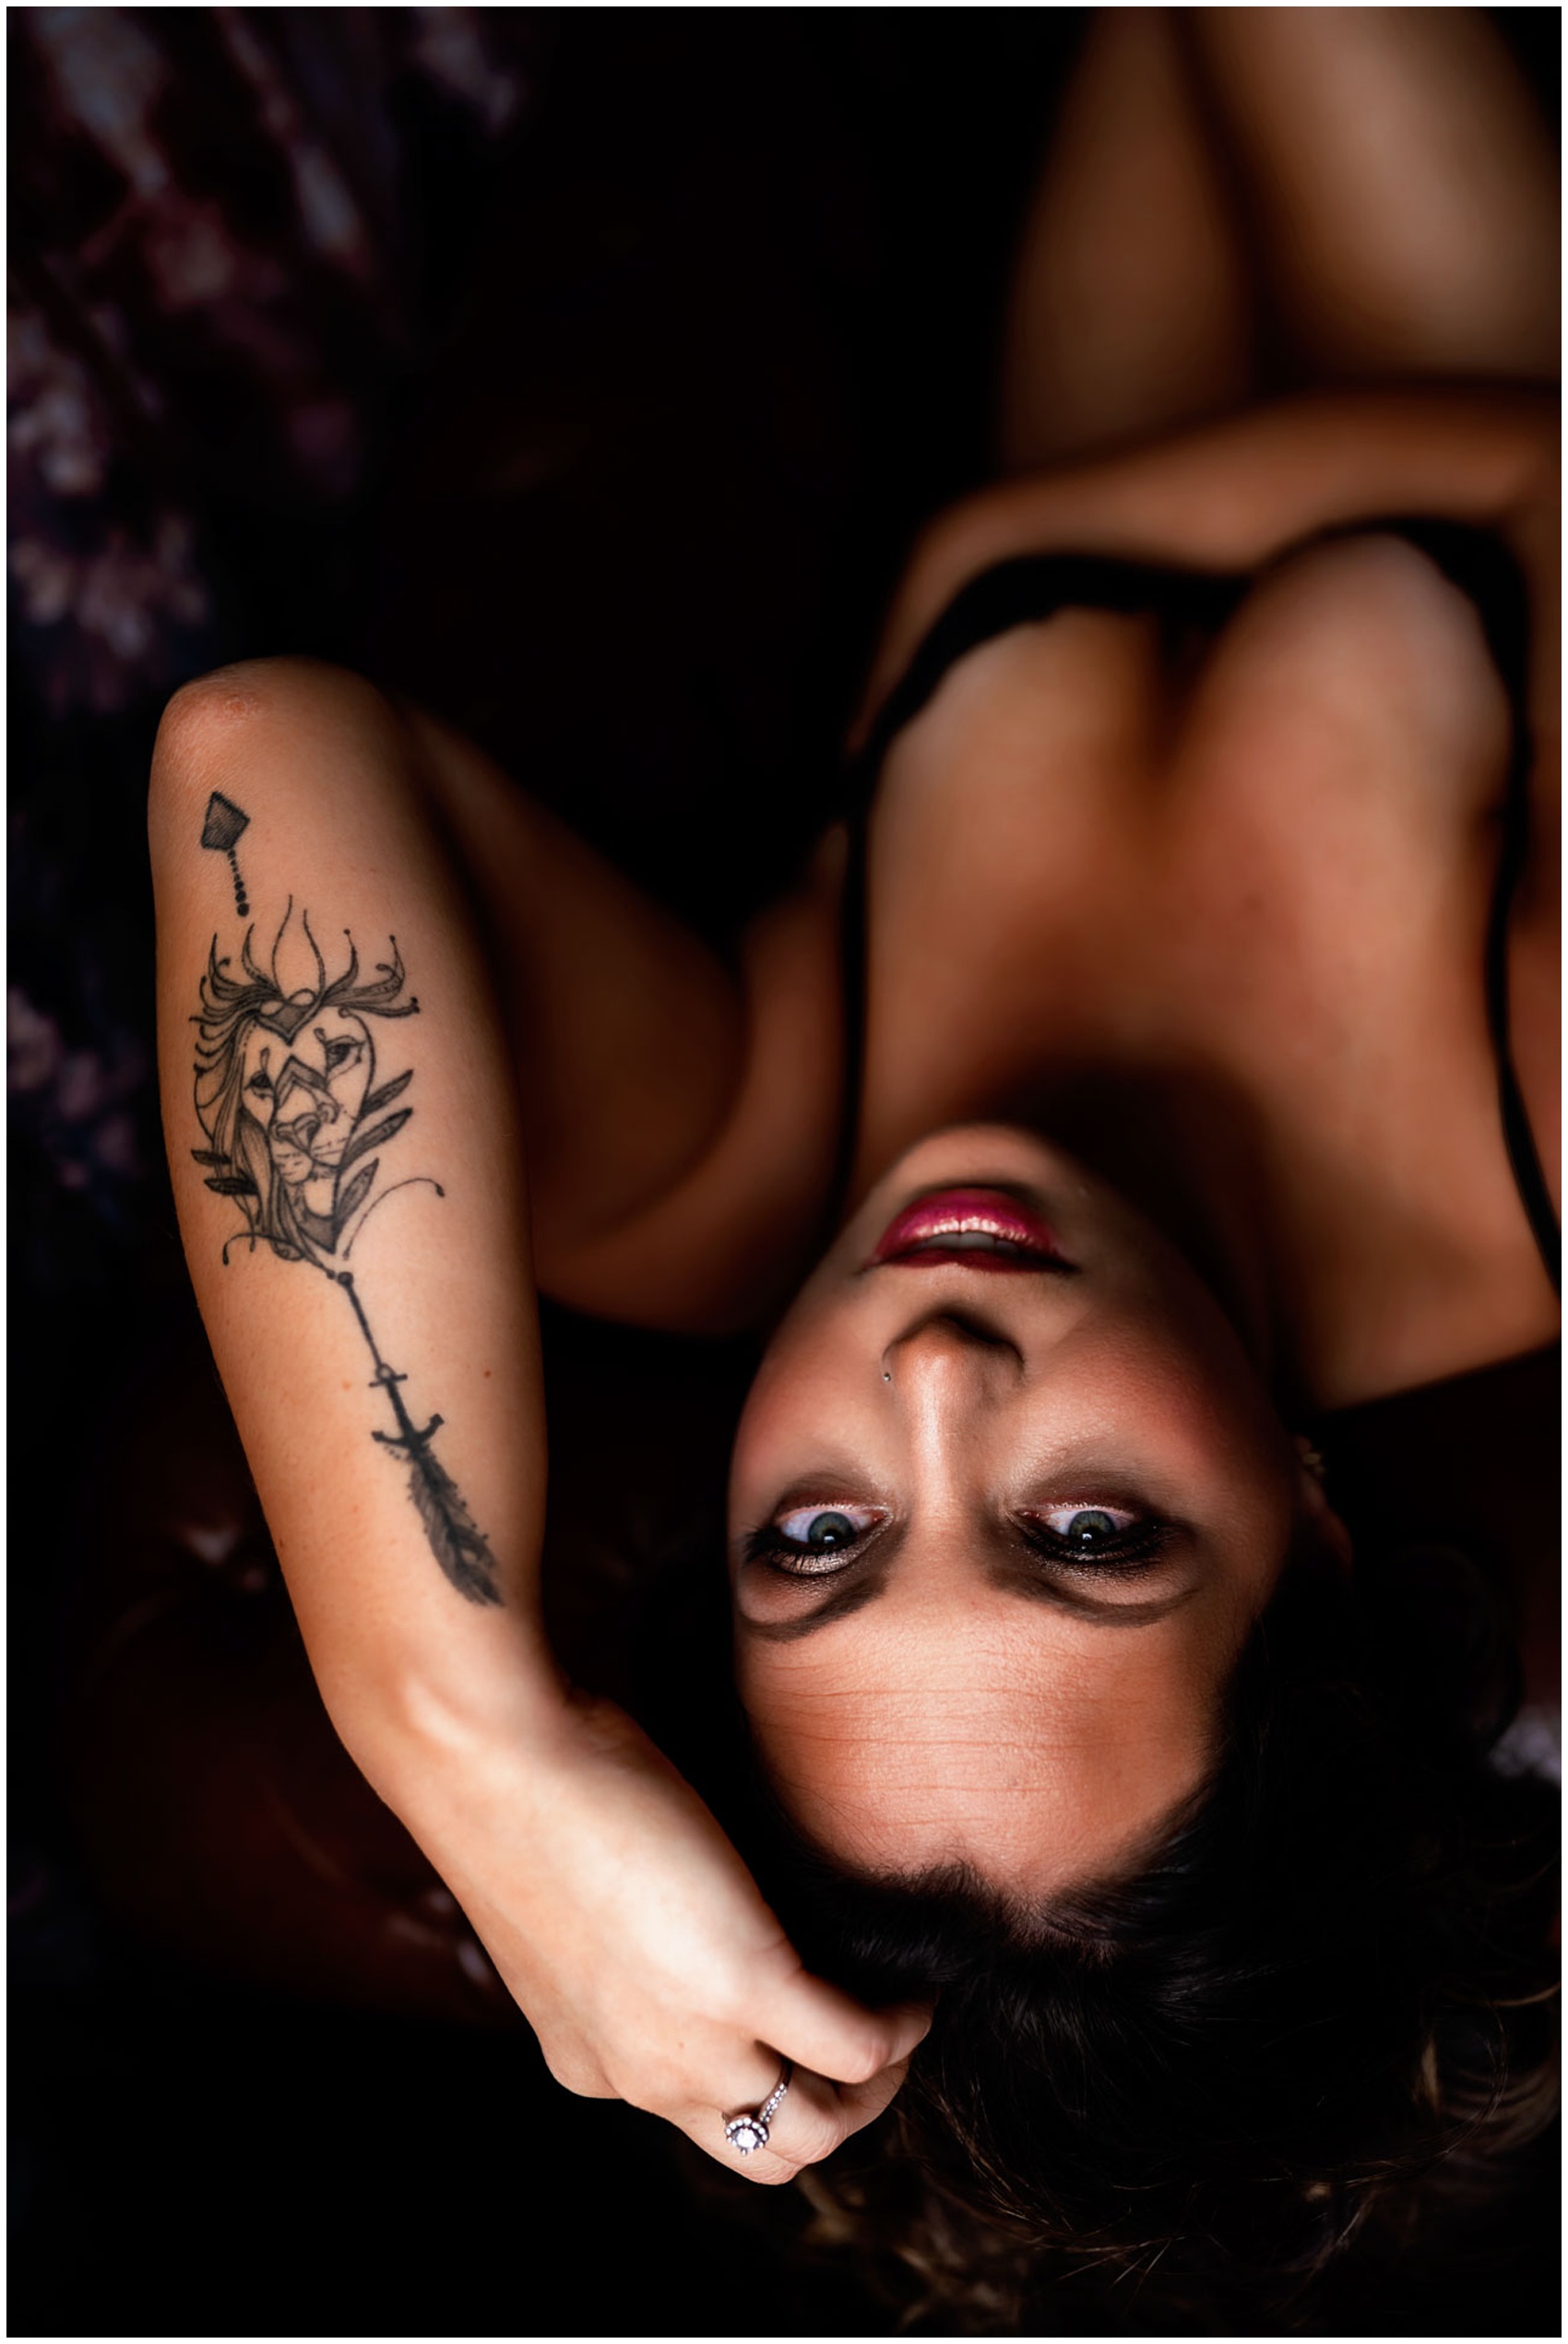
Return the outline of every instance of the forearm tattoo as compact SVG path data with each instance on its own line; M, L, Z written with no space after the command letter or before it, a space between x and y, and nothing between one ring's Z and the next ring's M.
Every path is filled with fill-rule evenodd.
M268 1245L277 1257L318 1270L346 1296L372 1362L371 1387L384 1391L397 1428L369 1434L410 1469L409 1490L433 1551L447 1578L470 1601L500 1603L495 1558L432 1446L443 1417L416 1425L401 1397L405 1377L383 1359L348 1260L358 1231L393 1188L381 1180L382 1153L409 1125L413 1110L400 1101L412 1080L412 1068L377 1083L371 1021L406 1018L419 1013L394 939L388 939L392 957L366 979L347 930L347 965L331 979L304 912L298 923L315 967L315 982L285 994L278 977L279 952L295 912L291 899L265 967L255 958L253 927L244 934L238 976L213 939L196 1015L195 1107L208 1146L192 1151L210 1190L234 1202L244 1220L223 1244L225 1265L234 1243ZM249 817L216 793L209 803L202 842L229 853L240 909L247 908L232 850Z

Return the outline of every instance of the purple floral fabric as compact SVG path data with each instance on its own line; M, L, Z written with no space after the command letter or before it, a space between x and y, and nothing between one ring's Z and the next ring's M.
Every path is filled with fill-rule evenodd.
M10 290L10 567L21 652L51 711L113 711L188 671L218 621L200 544L203 494L228 467L243 467L240 493L333 503L361 485L366 455L365 379L408 351L415 327L404 280L411 231L401 199L393 85L413 77L445 100L456 134L488 143L510 127L524 102L522 79L497 57L483 11L463 9L145 11L42 7L13 16L12 76L24 96L12 199L25 250Z
M12 109L8 415L12 674L12 940L7 1032L13 1127L26 1141L24 1258L50 1286L48 1189L114 1224L157 1151L150 1090L149 944L139 831L148 758L160 708L177 684L225 658L287 648L353 657L354 597L346 546L373 497L378 458L462 272L461 235L478 190L529 113L529 13L447 7L373 10L46 7L12 11L7 21Z

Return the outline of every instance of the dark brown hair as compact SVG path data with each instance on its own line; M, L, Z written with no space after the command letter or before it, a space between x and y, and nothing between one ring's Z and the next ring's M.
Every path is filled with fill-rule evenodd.
M960 1870L906 1880L855 1877L801 1842L762 1795L742 1812L732 1747L723 1781L699 1749L672 1752L720 1809L807 1962L874 2003L935 1992L937 2015L890 2114L804 2179L822 2239L854 2248L921 2322L974 2332L1057 2329L1063 2285L1081 2299L1080 2330L1224 2333L1232 2322L1293 2325L1348 2259L1420 2261L1443 2227L1504 2195L1555 2111L1555 1791L1536 1778L1506 1776L1489 1755L1515 1703L1508 1656L1479 1579L1454 1603L1455 1566L1361 1567L1350 1582L1307 1542L1292 1559L1232 1678L1216 1773L1139 1874L1021 1910Z

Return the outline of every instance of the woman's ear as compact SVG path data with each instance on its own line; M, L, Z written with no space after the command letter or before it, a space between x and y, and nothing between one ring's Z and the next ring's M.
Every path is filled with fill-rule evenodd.
M1352 1542L1348 1528L1327 1500L1324 1485L1325 1468L1322 1456L1305 1435L1297 1434L1293 1440L1300 1462L1298 1480L1298 1504L1306 1521L1343 1571L1348 1573L1352 1561Z

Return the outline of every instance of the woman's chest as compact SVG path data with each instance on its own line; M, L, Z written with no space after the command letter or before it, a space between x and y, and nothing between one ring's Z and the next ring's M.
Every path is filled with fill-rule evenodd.
M1153 622L1079 610L1000 637L963 660L887 758L870 841L867 1059L861 1171L940 1124L1096 1095L1111 1116L1163 1101L1160 1143L1187 1156L1186 1175L1244 1180L1264 1230L1272 1305L1305 1384L1327 1403L1400 1387L1545 1340L1556 1321L1502 1142L1483 977L1511 715L1470 605L1408 546L1384 537L1316 548L1271 574L1214 645L1185 648L1162 640Z

